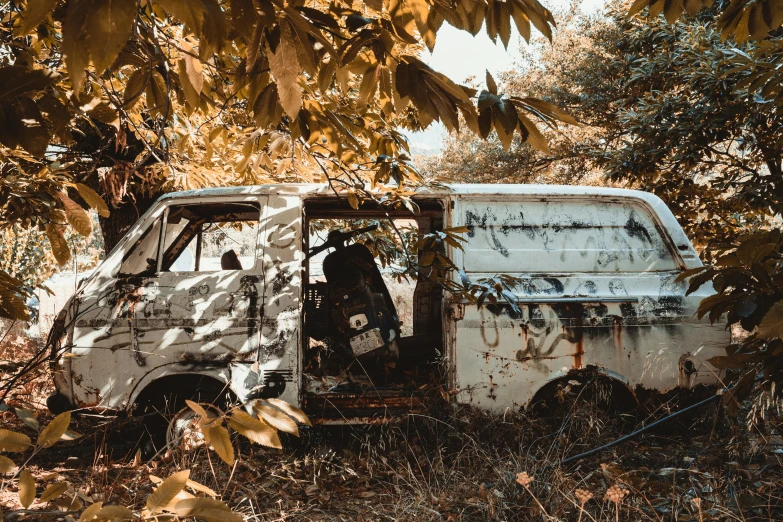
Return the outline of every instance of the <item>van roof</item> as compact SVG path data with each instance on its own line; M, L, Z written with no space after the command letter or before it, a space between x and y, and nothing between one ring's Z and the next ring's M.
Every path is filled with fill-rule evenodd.
M517 194L551 196L566 195L630 197L646 200L651 203L659 198L651 194L636 190L586 186L530 184L445 184L440 188L425 188L418 191L419 195L444 195L448 194L461 195L476 194L499 195L510 195ZM285 183L198 189L174 192L163 195L161 199L184 197L219 196L238 194L256 194L327 195L332 192L328 184L324 183Z

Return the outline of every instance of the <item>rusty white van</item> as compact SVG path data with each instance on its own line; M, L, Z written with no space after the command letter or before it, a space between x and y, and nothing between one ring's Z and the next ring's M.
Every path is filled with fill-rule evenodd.
M712 291L706 286L688 297L677 275L702 263L666 204L653 195L638 191L585 187L518 185L456 185L415 195L418 212L381 210L367 203L356 210L326 186L290 184L197 190L164 195L131 229L63 309L49 337L57 393L48 400L52 411L79 408L128 411L164 397L187 398L229 392L236 401L275 397L301 407L317 423L378 422L419 409L433 389L446 400L499 412L528 405L545 386L589 372L601 374L629 391L641 387L663 390L717 382L718 372L706 362L730 343L726 328L698 320L694 314L700 300ZM448 256L473 280L505 274L515 276L517 307L507 302L476 304L456 299L425 277L418 277L407 293L394 290L368 249L355 240L391 220L422 234L453 227L466 226L463 249L448 247Z

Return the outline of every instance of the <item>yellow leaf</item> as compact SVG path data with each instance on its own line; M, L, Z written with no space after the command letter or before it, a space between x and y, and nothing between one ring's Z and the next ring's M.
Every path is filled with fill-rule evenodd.
M350 191L347 195L348 200L350 205L353 209L358 209L359 205L359 200L355 193L351 192Z
M151 73L150 81L147 83L146 94L147 106L150 111L160 114L165 114L169 117L172 117L172 111L168 108L168 114L166 114L169 103L169 100L165 81L159 72L156 70Z
M300 409L280 399L271 398L264 401L268 403L292 417L297 421L308 426L312 426L311 422L305 413ZM468 232L466 228L464 232ZM449 230L453 232L453 229Z
M201 101L200 94L196 92L188 78L187 68L184 58L177 61L177 70L180 81L180 86L184 94L186 103L193 109L196 109L200 107Z
M89 50L90 56L99 74L112 65L130 36L137 13L137 2L125 0L92 0L90 12L87 16L85 28L86 32L86 39Z
M31 474L26 470L22 470L19 475L18 491L19 503L26 509L31 505L35 498L36 489L34 480Z
M28 0L27 4L21 15L21 23L18 32L18 36L23 36L28 34L37 28L54 9L57 4L57 0Z
M668 23L672 24L679 18L682 13L684 9L684 0L671 0L666 2L664 8L664 16Z
M292 118L296 118L302 106L302 90L298 83L300 69L293 30L284 16L280 20L280 40L274 53L267 46L267 53L270 69L275 79L280 103L287 115Z
M0 455L0 474L4 474L12 472L16 466L13 460L7 457Z
M85 70L88 64L89 58L84 29L86 18L92 6L91 0L72 0L67 3L67 10L65 18L62 24L62 49L65 56L65 61L74 92L78 94L81 90L85 76Z
M209 508L198 508L200 509L195 509L190 512L192 517L197 520L203 520L207 522L243 522L244 518L239 515L232 512L221 509Z
M74 186L84 201L92 208L96 210L101 217L108 218L110 213L107 204L101 196L90 187L81 183L75 183Z
M147 509L154 513L162 509L168 505L185 486L189 477L189 470L185 470L174 474L163 481L148 498L146 504Z
M92 234L92 221L89 215L81 206L72 200L63 192L59 192L58 195L63 203L65 210L67 219L76 232L83 236L88 237Z
M229 434L226 428L221 425L202 428L202 432L209 441L220 458L229 465L234 465L234 453Z
M70 249L65 239L62 234L61 226L53 222L49 222L46 227L46 235L50 243L53 255L57 261L61 266L67 264L71 256Z
M198 5L200 2L193 1L173 0L158 0L158 3L171 15L183 23L192 31L197 32L202 29L204 18L204 9Z
M253 442L269 447L281 449L282 447L279 437L275 429L265 422L250 415L240 410L235 410L229 421L229 426Z
M79 522L89 522L95 519L102 506L102 502L96 502L85 509L82 513L79 518Z
M40 502L48 502L53 500L61 496L68 489L69 485L66 481L52 484L46 488L40 497Z
M202 93L204 80L203 73L203 68L201 63L198 58L195 58L189 54L184 53L183 58L185 66L186 78L195 92L199 95Z
M203 493L211 497L217 497L217 493L210 488L197 482L191 480L187 480L186 487L190 488L195 491Z
M209 498L193 498L179 501L174 507L174 512L181 517L195 516L192 512L202 509L210 509L221 510L225 512L231 512L230 508L221 501Z
M298 427L294 421L284 413L277 409L272 407L257 403L253 407L254 412L273 427L283 432L299 436L299 432Z
M77 497L73 496L74 497L61 497L53 501L53 503L62 509L66 511L78 511L83 507L83 503Z
M31 440L27 435L20 433L0 428L0 451L11 452L24 452L31 446Z
M652 1L650 0L635 0L629 9L627 16L631 17L638 13Z
M82 434L79 433L70 429L66 431L61 438L61 440L65 440L69 441L71 440L75 440L82 437Z
M190 400L186 400L186 405L196 413L203 419L208 419L211 417L207 413L205 409L199 404L195 402Z
M128 110L133 108L140 98L146 87L149 74L149 69L141 68L134 71L127 80L123 94L123 107Z
M95 518L100 521L107 521L118 522L133 519L133 512L126 507L114 505L101 507Z
M60 439L66 432L70 423L71 417L71 411L66 411L53 419L40 433L38 437L37 444L44 448L50 447Z
M532 146L547 154L549 153L548 143L544 137L533 122L521 113L518 113L518 117L520 121L527 130L529 134L527 140Z

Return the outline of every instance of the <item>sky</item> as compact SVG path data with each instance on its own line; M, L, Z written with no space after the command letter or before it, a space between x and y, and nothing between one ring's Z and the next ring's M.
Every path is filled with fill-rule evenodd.
M497 45L491 41L483 28L475 38L468 32L456 29L445 23L437 35L436 45L433 53L425 51L421 58L435 70L444 74L454 81L463 84L469 77L475 77L482 82L487 69L496 79L502 71L510 70L519 55L520 45L526 45L512 24L513 33L507 51L498 38ZM419 133L406 133L414 153L436 154L441 151L445 128L441 123L433 123L426 131ZM582 0L581 8L584 13L599 11L605 4L605 0ZM553 11L567 8L572 0L539 0L546 7Z

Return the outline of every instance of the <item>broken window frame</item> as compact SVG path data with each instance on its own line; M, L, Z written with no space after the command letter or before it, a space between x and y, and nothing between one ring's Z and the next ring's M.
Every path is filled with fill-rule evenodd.
M236 271L252 271L255 267L259 252L259 234L261 230L261 222L263 211L261 203L257 200L250 201L242 200L211 201L206 203L192 202L185 202L169 205L164 209L160 231L156 268L156 274L191 274L200 273L204 274L233 271L220 268L215 270L201 270L204 224L232 223L237 222L250 223L255 229L251 255L252 261L251 265ZM171 210L176 208L200 206L208 207L218 205L232 205L252 207L257 214L254 220L231 219L223 221L214 218L221 216L220 214L211 214L190 222L172 240L170 245L166 245L166 231ZM193 239L197 240L196 251L194 255L194 270L180 270L174 271L170 270L181 254L191 243ZM197 231L182 244L178 248L178 254L171 259L167 261L167 256L171 255L172 249L176 248L181 238L187 231L191 223L196 223ZM164 261L168 266L164 268ZM227 213L230 218L231 213Z
M153 220L140 236L121 257L118 267L117 277L127 277L151 275L156 271L160 248L160 240L162 236L164 228L164 219L162 213ZM154 230L159 225L158 235L158 239L153 243L155 251L155 255L146 258L147 263L147 267L135 273L125 272L121 269L127 263L136 251L140 248L142 244ZM150 266L150 261L155 259L155 267Z

